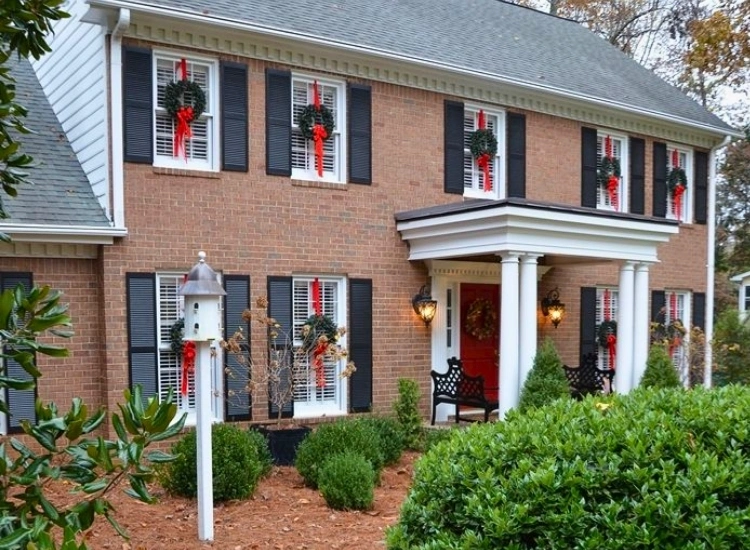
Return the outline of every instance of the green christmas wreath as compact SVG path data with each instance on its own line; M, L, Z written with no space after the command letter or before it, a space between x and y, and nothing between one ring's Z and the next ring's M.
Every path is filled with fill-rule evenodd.
M305 138L309 140L313 139L313 129L315 125L319 124L323 126L326 132L326 137L324 141L332 136L335 126L334 117L332 111L322 104L317 108L312 104L308 104L301 112L299 116L298 123L300 130Z
M619 159L613 157L603 156L601 160L598 161L597 183L601 186L607 188L609 181L612 176L619 178L621 177L621 168Z
M170 348L181 360L182 356L184 343L183 339L184 335L184 318L181 318L172 325L170 329Z
M328 315L320 315L314 314L307 318L304 324L308 329L303 328L302 336L303 342L303 348L308 349L312 349L317 343L321 336L325 336L329 343L335 343L338 338L339 329L335 322Z
M484 128L486 129L478 129L471 133L470 138L470 150L474 158L478 159L484 155L489 155L490 158L494 158L497 153L498 144L497 139L492 130Z
M674 166L676 167L672 167L668 174L667 179L667 187L670 192L672 192L680 185L687 189L687 178L685 170L678 166Z
M617 337L617 322L613 320L607 320L609 321L604 321L598 326L597 335L597 343L599 347L608 348L608 339L610 335Z
M191 107L193 111L191 120L197 120L205 110L206 104L206 96L204 91L196 82L185 79L174 81L166 85L164 93L164 104L165 108L172 118L176 119L179 111L184 107ZM190 102L185 102L188 97Z

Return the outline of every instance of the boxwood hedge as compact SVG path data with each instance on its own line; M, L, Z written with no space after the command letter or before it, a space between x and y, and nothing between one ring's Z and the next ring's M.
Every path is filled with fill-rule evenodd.
M709 549L750 549L750 389L732 386L715 390L639 390L627 397L589 398L581 402L565 400L523 414L512 412L507 421L474 426L435 447L418 462L412 489L403 506L398 524L388 531L387 544L390 549Z

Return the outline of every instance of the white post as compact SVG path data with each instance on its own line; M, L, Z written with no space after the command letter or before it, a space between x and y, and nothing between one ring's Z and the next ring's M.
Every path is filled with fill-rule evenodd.
M519 325L520 331L520 343L519 350L520 358L519 397L528 376L532 368L537 347L537 300L538 296L537 287L537 271L538 255L525 255L521 258L520 275L520 321Z
M618 307L616 355L616 364L615 387L618 393L627 394L632 389L633 375L634 316L634 262L626 261L620 270L618 301Z
M518 327L519 319L519 253L506 253L502 255L501 294L500 355L499 375L500 387L499 412L499 418L503 419L506 413L518 405L519 363L519 331Z
M199 539L205 541L212 541L214 537L213 514L212 442L212 423L211 400L212 391L211 376L211 343L207 341L197 341L196 383L197 419L196 428L197 450L197 473L198 521Z
M646 263L641 263L636 266L635 274L634 319L633 374L632 385L633 390L638 387L645 371L648 354L650 331L650 317L648 308L649 300L649 265Z

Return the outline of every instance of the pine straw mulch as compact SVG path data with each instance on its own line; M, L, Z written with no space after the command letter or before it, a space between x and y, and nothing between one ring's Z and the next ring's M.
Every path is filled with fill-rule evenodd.
M106 520L99 519L86 535L88 546L93 549L136 550L187 550L213 548L223 550L249 550L253 549L298 550L330 549L365 550L384 548L384 529L396 523L401 505L411 484L414 463L419 454L411 452L404 454L399 463L383 470L381 485L375 489L374 509L367 511L336 511L328 508L318 491L305 487L302 478L293 467L274 467L270 475L261 481L251 500L216 504L214 511L214 543L198 542L197 501L168 495L158 486L152 487L152 493L160 499L156 505L146 505L124 495L119 489L108 495L116 509L115 516L131 537L128 542L120 538ZM55 502L65 498L66 487L58 487Z

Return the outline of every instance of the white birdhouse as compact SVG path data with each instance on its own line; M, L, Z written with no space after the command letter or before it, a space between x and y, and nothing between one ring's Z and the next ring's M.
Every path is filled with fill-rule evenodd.
M199 255L199 262L191 269L184 284L181 288L179 293L184 296L185 306L184 340L189 340L198 342L203 341L217 340L221 338L221 324L219 302L217 298L226 294L218 280L217 275L209 265L205 263L206 253L201 251Z

